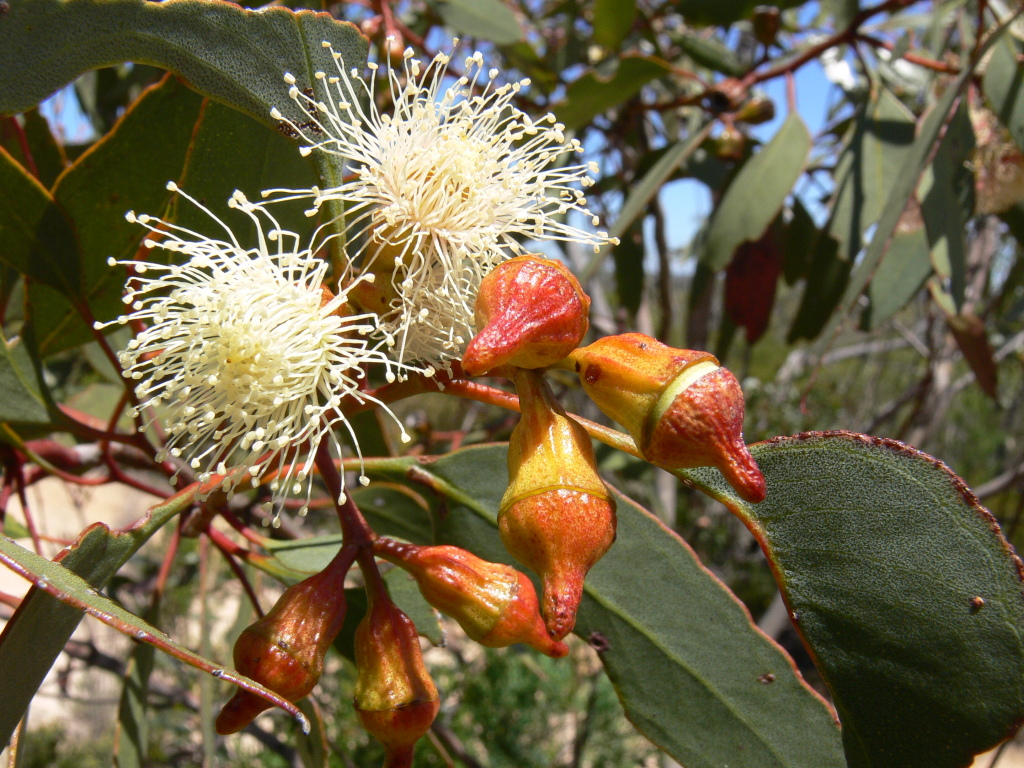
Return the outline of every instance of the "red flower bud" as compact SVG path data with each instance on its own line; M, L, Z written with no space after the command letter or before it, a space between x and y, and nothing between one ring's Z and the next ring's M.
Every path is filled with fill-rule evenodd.
M548 634L539 612L539 605L533 585L525 575L508 565L491 563L455 546L423 547L399 543L386 538L378 538L374 543L374 553L401 567L414 576L424 597L433 607L457 620L471 639L487 647L501 647L521 642L555 658L565 656L569 651L564 643L554 641Z
M598 475L591 441L583 427L567 416L555 400L539 372L518 370L515 379L523 416L510 437L508 459L510 483L500 504L498 522L501 539L510 553L541 576L543 584L542 610L549 633L559 641L573 629L586 574L614 542L616 521L614 501Z
M505 364L530 369L547 367L558 362L578 346L587 332L590 301L574 275L562 263L532 255L525 255L507 261L497 266L482 280L475 306L476 322L479 331L469 344L462 361L463 368L469 375L479 375Z
M292 702L302 699L312 691L322 674L324 656L340 630L344 620L346 606L343 584L351 559L346 551L344 558L341 553L321 572L287 589L269 612L244 630L235 643L233 654L235 669ZM259 714L272 706L266 699L239 688L224 706L215 722L216 731L223 735L239 732Z
M645 459L666 469L711 466L717 467L742 498L755 504L765 498L764 478L741 438L744 407L742 391L736 379L707 352L674 349L642 334L631 333L606 337L573 353L569 359L579 373L583 388L603 412L628 430Z
M369 605L367 614L356 629L354 646L357 675L354 696L355 709L364 728L386 748L385 768L407 768L412 765L414 745L428 730L440 708L438 692L423 662L415 624L389 599L382 585L378 589L368 589Z

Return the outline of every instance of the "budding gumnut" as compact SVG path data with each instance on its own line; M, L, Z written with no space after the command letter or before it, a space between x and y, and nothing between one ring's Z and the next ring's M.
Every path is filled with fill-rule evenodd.
M583 427L566 415L554 398L539 372L518 369L515 376L522 416L510 437L508 459L510 482L500 504L498 520L499 531L505 548L518 560L542 577L542 610L549 633L557 640L564 638L574 626L586 574L614 543L616 522L615 503L598 474L591 440Z
M354 698L356 712L365 730L385 747L386 755L384 768L409 768L412 764L414 746L430 727L440 708L438 692L423 662L415 625L389 598L382 584L369 588L369 607L366 615L355 631L354 653L357 670Z
M753 503L763 501L766 492L764 478L742 439L744 407L742 391L734 376L707 352L675 349L643 334L630 333L603 338L573 353L565 363L573 365L579 374L583 388L603 412L628 430L642 455L650 462L667 469L716 466L743 499Z
M502 647L522 642L554 658L565 656L568 652L566 644L552 640L539 613L539 604L533 584L525 575L510 566L486 561L465 550L452 546L419 546L404 544L385 538L378 538L374 543L374 554L403 568L416 579L421 592L430 605L456 620L473 640L487 647Z
M575 276L560 262L533 255L524 255L499 264L482 280L475 305L475 318L478 332L468 346L462 361L463 368L469 375L480 375L503 365L532 369L548 367L560 361L580 344L587 332L590 301Z
M351 560L339 554L325 570L287 589L269 612L244 630L235 643L233 654L235 669L292 702L302 699L312 691L322 675L324 656L340 630L344 620L346 607L343 582ZM224 706L215 722L217 732L224 735L238 732L252 721L258 714L272 706L266 699L239 688Z

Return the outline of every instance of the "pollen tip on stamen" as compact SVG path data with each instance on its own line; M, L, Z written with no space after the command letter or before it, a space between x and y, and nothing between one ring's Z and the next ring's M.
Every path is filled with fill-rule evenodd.
M295 85L296 81L295 77L289 72L285 72L283 76L284 82L289 85Z

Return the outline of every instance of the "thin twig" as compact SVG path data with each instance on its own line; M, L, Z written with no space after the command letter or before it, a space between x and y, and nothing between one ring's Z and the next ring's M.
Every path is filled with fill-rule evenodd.
M265 614L261 607L257 596L246 574L230 551L221 545L219 541L211 537L211 540L221 553L246 593L258 617L262 619ZM207 535L211 529L207 527Z
M432 725L430 730L453 756L461 762L467 768L483 768L483 765L471 756L467 751L465 747L455 734L442 723L435 721Z

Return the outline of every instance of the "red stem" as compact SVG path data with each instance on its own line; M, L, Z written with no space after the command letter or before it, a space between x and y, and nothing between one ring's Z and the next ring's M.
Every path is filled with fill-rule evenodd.
M352 499L351 495L344 492L343 480L337 467L330 455L329 447L326 441L320 441L314 460L330 495L334 499L345 545L368 550L376 536ZM343 497L344 501L338 501Z
M262 547L266 540L246 525L232 512L228 509L222 509L220 512L221 517L233 528L247 540L253 544Z
M26 526L29 531L36 553L42 555L41 541L32 516L25 491L25 485L21 462L19 460L13 470L13 476L15 488L22 507L22 511L25 519Z
M218 540L211 535L212 528L208 526L206 532L210 536L211 540L224 557L232 571L241 583L245 591L253 606L258 618L263 618L265 614L260 605L258 599L248 578L231 552L226 549Z
M159 602L165 591L172 564L178 549L181 537L181 526L184 518L179 516L178 521L178 525L176 525L160 568L153 591L151 604L155 607Z
M24 130L16 118L12 116L8 119L8 123L12 128L15 135L18 141L19 147L24 157L26 168L38 181L40 177L39 171L33 156Z

